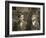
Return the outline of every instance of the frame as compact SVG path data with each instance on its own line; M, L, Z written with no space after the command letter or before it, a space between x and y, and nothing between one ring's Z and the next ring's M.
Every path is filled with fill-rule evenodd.
M35 3L35 2L19 2L19 1L5 1L5 37L16 37L17 36L18 37L18 36L33 36L33 35L44 35L45 34L45 4L44 3ZM24 23L22 27L19 26L17 27L17 22L19 25L22 25L21 23ZM34 19L36 20L36 18L38 23L36 23L36 25L35 25L34 21L35 22ZM22 22L24 18L25 22ZM28 19L28 14L29 14L29 19ZM16 20L16 19L19 19L19 20ZM33 23L34 23L34 26L33 26ZM32 25L32 26L29 26L29 25ZM17 18L17 16L19 17ZM29 20L27 21L27 19ZM29 24L27 22L29 22ZM25 27L27 25L27 27ZM19 21L19 24L18 21ZM19 20L21 20L19 21ZM31 20L31 22L30 21ZM21 21L21 23L20 22ZM26 11L26 12L25 12ZM25 16L24 16L25 15ZM25 18L24 17L25 17ZM31 19L30 18L31 18ZM39 21L38 21L39 20ZM15 21L15 22L14 22ZM27 22L26 21L27 21ZM15 25L14 25L15 24ZM35 27L36 26L36 27Z

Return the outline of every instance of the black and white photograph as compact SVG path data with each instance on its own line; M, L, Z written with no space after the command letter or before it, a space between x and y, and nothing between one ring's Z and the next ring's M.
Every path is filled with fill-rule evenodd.
M27 7L12 7L12 31L22 31L35 30L40 30L40 8Z
M5 29L9 31L5 31L7 32L6 35L8 35L11 36L9 35L14 36L18 36L16 35L20 36L23 35L21 36L25 35L24 36L29 34L30 35L43 35L44 33L44 18L43 20L44 16L43 18L44 14L44 3L33 3L21 2L9 2L5 3L9 5L6 5L7 9L6 10L8 15L6 15L6 17L8 22L5 22L9 25L6 25L7 29ZM7 8L7 6L8 6L8 7ZM8 11L7 12L7 10L8 10ZM8 17L8 18L7 19L7 17ZM9 18L9 21L8 20ZM10 29L8 29L8 28L9 28ZM7 34L8 33L10 34Z

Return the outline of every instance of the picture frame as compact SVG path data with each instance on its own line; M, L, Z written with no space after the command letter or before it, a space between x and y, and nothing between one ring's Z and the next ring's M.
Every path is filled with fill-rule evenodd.
M5 1L5 37L18 37L18 36L35 36L35 35L44 35L45 34L45 4L44 3L37 3L37 2L19 2L19 1ZM17 18L17 16L19 17L18 19L20 18L20 20L22 21L23 17L25 17L25 20L27 21L27 19L28 19L29 22L31 20L30 18L32 18L33 19L33 16L32 16L34 14L34 16L38 16L38 20L39 20L39 26L38 27L30 26L28 25L27 28L24 25L22 26L23 29L20 30L19 27L16 27L17 25L15 24L15 26L14 26L14 21L18 23L17 21L19 20L16 21ZM29 19L27 18L28 14L30 15L30 18ZM30 22L29 23L32 23L30 25L32 25L33 23L32 21ZM26 28L26 30L24 29L24 27ZM16 12L18 15L16 15ZM19 25L20 25L20 22L19 22ZM19 10L19 12L17 10ZM38 14L37 12L39 12ZM20 15L20 17L18 15ZM35 19L36 17L34 17ZM30 29L28 29L29 27ZM29 11L29 10L31 10ZM20 11L22 11L20 12ZM32 12L30 13L30 12ZM33 12L35 12L33 13ZM26 15L24 16L24 15ZM25 11L26 11L26 12ZM29 12L29 13L28 12ZM15 15L15 16L14 16ZM22 18L22 19L21 19ZM15 19L15 20L14 19ZM27 23L28 24L28 23ZM36 23L37 24L37 23ZM14 26L14 27L13 27ZM31 28L30 27L31 27ZM15 29L15 30L14 30ZM27 29L28 29L28 30Z

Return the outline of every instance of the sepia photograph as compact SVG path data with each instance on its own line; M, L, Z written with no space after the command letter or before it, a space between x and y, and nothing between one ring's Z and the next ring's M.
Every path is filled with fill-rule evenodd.
M40 30L40 8L27 7L12 7L12 31L22 31L35 30Z

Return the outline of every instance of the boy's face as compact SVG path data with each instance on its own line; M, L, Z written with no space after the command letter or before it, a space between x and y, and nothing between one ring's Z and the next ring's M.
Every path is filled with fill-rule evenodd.
M37 16L35 14L32 18L32 24L35 25L36 24L38 20L37 21Z
M21 22L24 18L24 15L21 15L20 18Z

